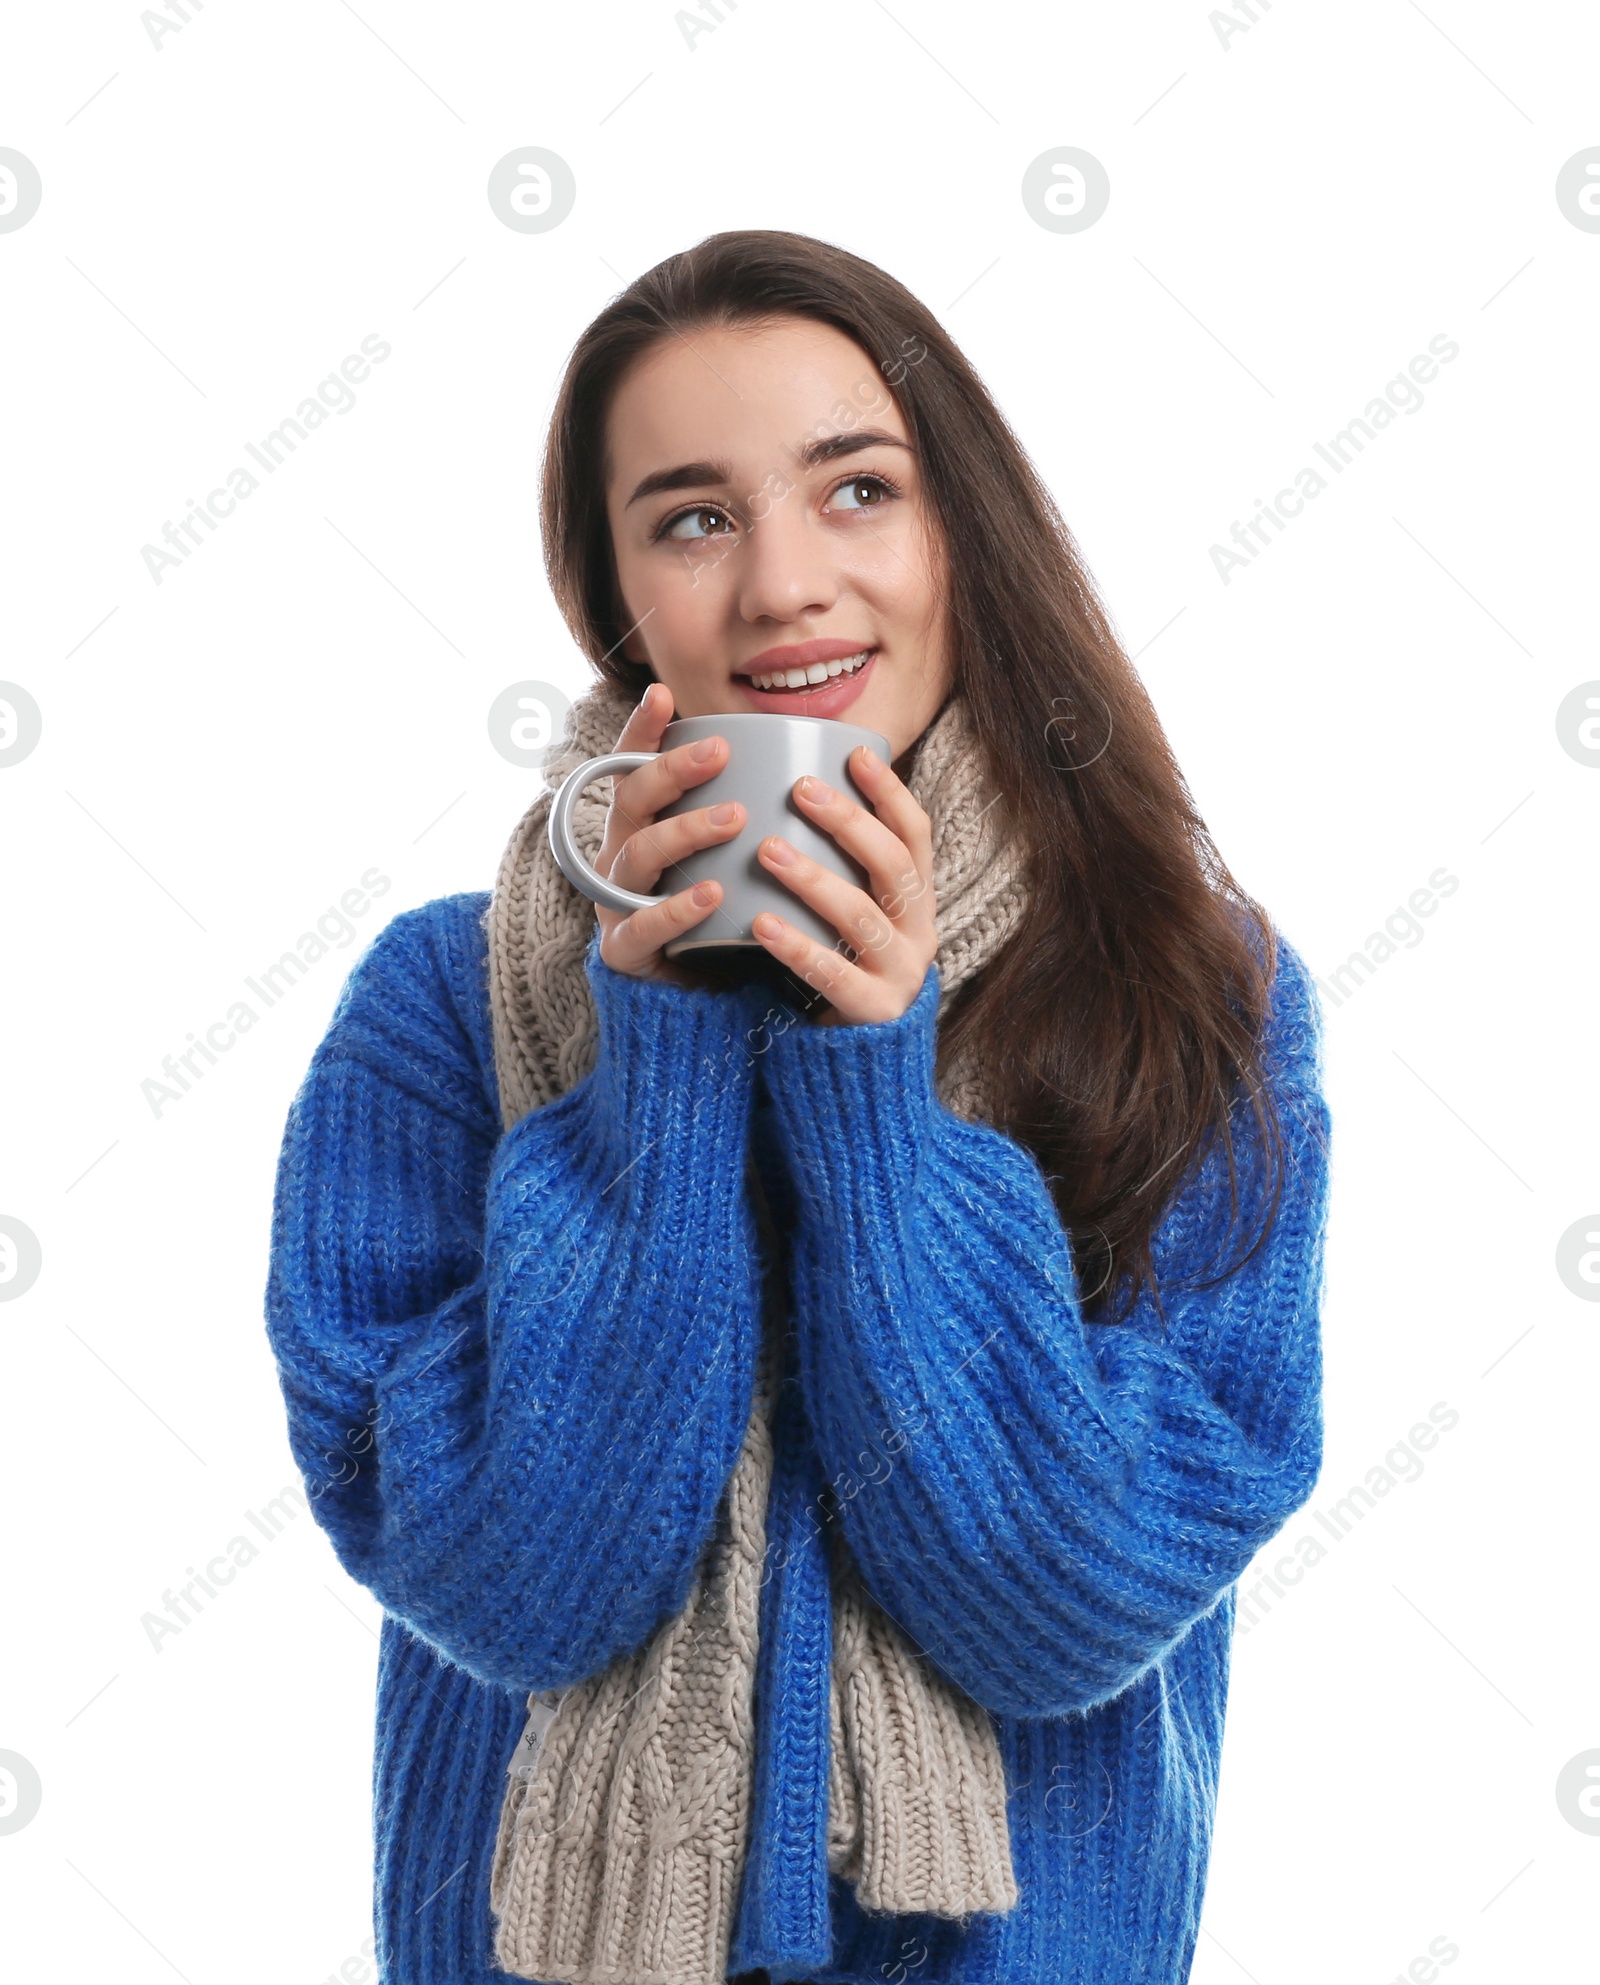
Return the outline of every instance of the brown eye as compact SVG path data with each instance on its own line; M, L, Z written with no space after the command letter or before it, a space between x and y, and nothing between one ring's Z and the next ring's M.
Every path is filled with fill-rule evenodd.
M728 519L719 511L709 507L683 512L669 522L661 535L682 540L692 540L698 537L726 534L714 527L728 524ZM704 530L699 526L710 526Z
M873 474L859 476L836 488L830 500L830 506L844 509L878 507L896 492L884 477Z

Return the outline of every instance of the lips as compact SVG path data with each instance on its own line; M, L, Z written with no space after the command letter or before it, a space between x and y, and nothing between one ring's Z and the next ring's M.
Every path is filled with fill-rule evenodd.
M862 693L879 651L869 646L852 649L845 641L832 640L809 642L763 652L734 677L750 708L785 714L805 714L826 718L836 717Z

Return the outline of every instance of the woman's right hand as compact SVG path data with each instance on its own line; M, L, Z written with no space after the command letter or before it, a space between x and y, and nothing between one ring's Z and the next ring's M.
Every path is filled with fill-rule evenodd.
M745 824L745 809L738 801L691 810L657 822L658 810L724 769L729 754L726 738L714 737L672 749L616 781L605 833L593 866L622 887L643 893L652 891L663 874L694 851L731 840ZM664 943L721 911L722 887L713 880L661 896L658 904L626 914L596 904L602 958L613 970L629 975L690 984L690 977L662 957ZM651 683L613 747L619 751L657 751L673 710L672 692L662 683Z

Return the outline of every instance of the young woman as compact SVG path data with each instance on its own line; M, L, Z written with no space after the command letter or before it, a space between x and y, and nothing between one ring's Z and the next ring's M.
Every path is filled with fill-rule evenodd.
M1307 970L1219 859L1054 505L982 384L927 310L876 266L801 235L719 234L639 277L586 330L569 363L544 457L545 557L555 593L598 682L574 707L549 782L599 750L656 748L669 717L767 710L849 719L886 737L892 762L855 752L849 793L801 783L793 803L861 865L861 889L769 839L758 858L840 936L831 949L775 916L715 969L664 958L673 935L718 924L718 887L673 888L675 863L742 828L738 805L656 816L726 764L727 741L669 751L579 804L577 828L601 872L661 900L626 917L588 904L553 865L542 791L512 836L493 891L444 898L394 919L357 964L289 1116L278 1178L267 1311L297 1460L341 1562L383 1602L375 1771L376 1923L384 1985L480 1985L510 1975L589 1985L709 1985L742 1974L855 1985L1166 1985L1189 1977L1210 1848L1237 1580L1313 1489L1321 1461L1319 1301L1328 1170L1318 1011Z

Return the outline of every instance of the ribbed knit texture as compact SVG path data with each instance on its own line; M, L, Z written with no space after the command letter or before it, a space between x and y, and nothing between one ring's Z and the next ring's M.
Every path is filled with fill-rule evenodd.
M782 1395L801 1439L774 1475L754 1708L756 1808L732 1971L767 1962L743 1928L815 1911L818 1840L827 1830L826 1540L835 1533L886 1613L997 1722L1020 1902L966 1921L863 1911L842 1874L827 1877L827 1957L772 1976L877 1985L911 1973L933 1985L1167 1985L1187 1978L1198 1928L1220 1759L1234 1581L1311 1492L1321 1461L1319 1304L1328 1165L1315 996L1303 964L1283 940L1267 1057L1289 1149L1272 1237L1218 1289L1184 1292L1164 1278L1214 1269L1228 1211L1227 1163L1215 1152L1182 1187L1157 1235L1168 1328L1143 1303L1129 1326L1084 1325L1066 1241L1033 1158L997 1131L951 1114L931 1088L938 976L896 1023L777 1032L744 1081L688 1082L690 1066L739 1067L749 1000L591 973L602 1025L627 1051L506 1132L499 1121L480 894L445 899L395 919L358 962L289 1116L280 1164L266 1310L297 1462L340 1561L385 1605L374 1770L378 1932L382 1985L487 1985L495 1979L488 1867L505 1780L530 1690L564 1688L642 1646L684 1607L742 1438L753 1390L760 1249L742 1168L755 1150L786 1247L797 1383ZM1244 1232L1266 1211L1251 1111L1234 1118ZM725 1168L683 1162L711 1148L731 1153Z
M826 1850L802 1881L791 1869L785 1893L799 1903L777 1921L756 1900L740 1912L753 1789L770 1802L774 1788L755 1784L752 1717L770 1483L779 1455L769 1423L789 1330L780 1272L763 1270L765 1359L720 1521L683 1614L659 1628L655 1641L566 1692L531 1695L528 1740L512 1767L495 1850L491 1900L500 1921L495 1957L507 1973L571 1985L721 1985L734 1941L771 1964L815 1962L828 1954L827 1873L850 1879L861 1907L959 1918L1016 1905L1000 1744L990 1715L921 1655L871 1597L835 1533L831 1577L822 1574L820 1539L797 1544L817 1557L820 1601L831 1617ZM585 941L596 936L595 909L559 868L546 830L552 793L571 768L613 744L632 707L618 687L602 680L570 707L563 742L505 849L486 923L496 1070L505 1127L552 1100L594 1064L601 1041ZM964 698L952 696L917 742L907 781L929 810L941 989L946 996L999 952L1027 905L1027 866L999 805ZM573 821L577 845L593 861L607 825L610 779L587 788ZM973 1066L940 1074L941 1097L982 1116L988 1070ZM759 1165L746 1170L758 1211L766 1209ZM786 1415L784 1442L805 1447L810 1436Z

